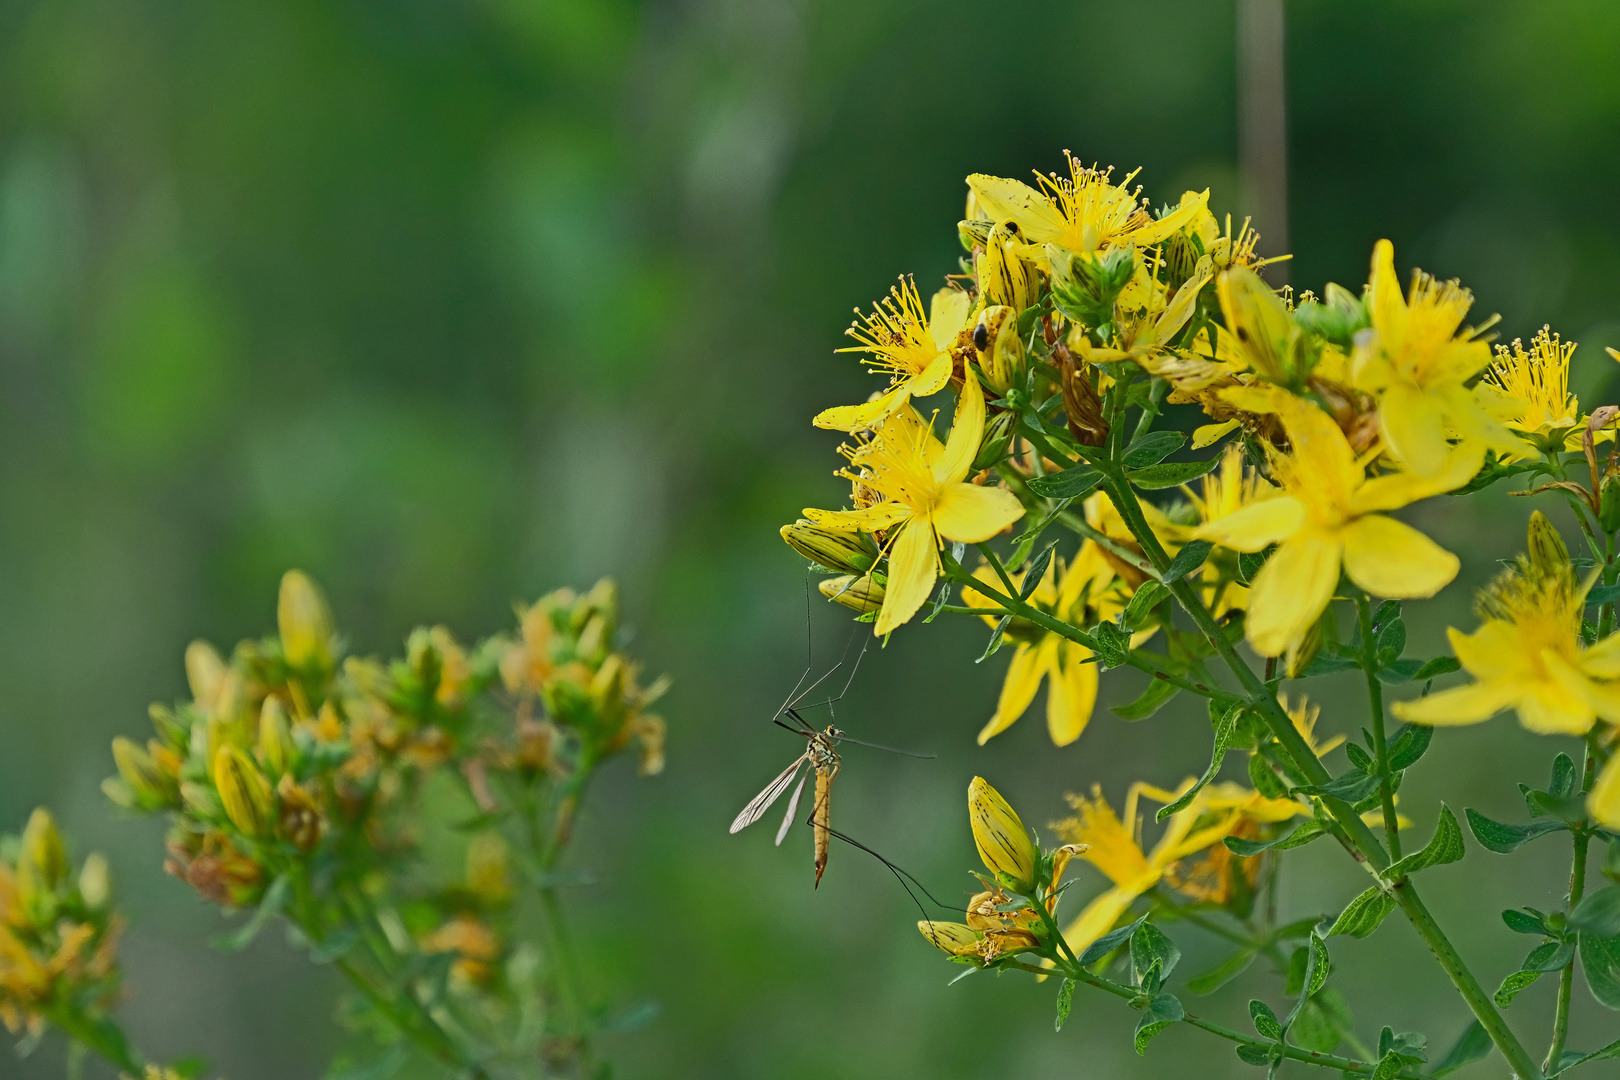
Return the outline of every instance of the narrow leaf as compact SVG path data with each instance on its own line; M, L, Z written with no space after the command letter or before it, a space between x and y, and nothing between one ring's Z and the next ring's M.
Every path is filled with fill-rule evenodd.
M1562 1060L1554 1071L1548 1074L1549 1080L1567 1070L1579 1065L1594 1061L1620 1057L1620 1039L1597 1050L1583 1055L1577 1056L1570 1060Z
M1473 1062L1482 1059L1490 1054L1494 1047L1489 1035L1478 1021L1474 1019L1442 1058L1433 1067L1429 1075L1435 1080L1440 1080Z
M1548 930L1542 918L1524 911L1515 909L1507 909L1500 914L1505 925L1516 933L1539 936L1548 936Z
M1574 958L1575 946L1573 942L1549 941L1532 949L1520 966L1521 970L1545 973L1560 970Z
M1173 583L1185 577L1202 566L1213 547L1211 542L1203 540L1194 540L1184 545L1160 579L1166 584Z
M1283 1028L1273 1010L1263 1001L1253 998L1249 1003L1249 1011L1254 1028L1261 1037L1271 1041L1280 1041L1283 1036Z
M1182 462L1158 464L1127 471L1126 478L1133 486L1145 490L1157 490L1180 486L1205 475L1214 469L1220 462L1219 457L1201 462Z
M1500 1008L1507 1008L1522 991L1540 979L1542 973L1537 971L1527 971L1519 970L1507 976L1493 997L1493 1001Z
M1102 478L1102 471L1087 465L1081 465L1056 473L1027 480L1027 487L1037 495L1049 499L1070 499L1082 497L1095 488Z
M1130 702L1112 707L1111 711L1122 719L1133 722L1151 717L1180 692L1181 688L1166 680L1153 678L1139 696Z
M1395 880L1432 866L1452 863L1462 859L1466 852L1460 826L1450 808L1442 804L1439 822L1435 834L1423 849L1405 857L1388 867L1381 875L1387 880Z
M1235 854L1245 857L1251 857L1269 849L1284 850L1304 845L1324 835L1325 831L1321 823L1311 819L1301 824L1289 833L1275 839L1263 841L1255 841L1234 837L1228 837L1224 839L1225 846Z
M1158 811L1155 819L1158 823L1189 806L1195 797L1217 774L1231 743L1244 707L1236 704L1224 712L1215 729L1211 760L1205 771L1196 783L1178 798Z
M1353 770L1333 779L1326 784L1302 786L1296 789L1299 793L1335 798L1353 804L1360 802L1379 788L1379 778Z
M1178 999L1171 994L1161 994L1154 998L1142 1015L1135 1030L1134 1043L1136 1051L1139 1055L1145 1054L1149 1041L1165 1028L1183 1019L1185 1012Z
M1178 431L1159 431L1150 433L1131 443L1126 449L1122 460L1126 468L1141 468L1154 465L1181 448L1186 442L1186 435Z
M1388 744L1388 759L1391 770L1398 772L1411 767L1425 754L1431 744L1434 730L1432 726L1424 725L1402 724Z
M219 951L229 953L239 952L247 948L269 922L280 912L286 901L291 885L290 879L284 875L277 877L267 889L249 921L235 930L217 935L210 939L210 946Z
M1058 542L1054 540L1032 561L1025 574L1019 590L1019 598L1026 601L1038 587L1052 561L1053 553Z
M1599 937L1612 938L1620 935L1620 885L1611 885L1584 897L1569 915L1569 925L1577 930L1590 933Z
M1062 982L1058 992L1055 1026L1055 1030L1060 1032L1070 1013L1076 985L1074 980L1065 978Z
M1374 931L1395 907L1395 899L1381 888L1374 886L1361 893L1346 906L1328 932L1328 936L1344 934L1359 938L1365 938Z
M1418 681L1428 680L1443 674L1447 674L1460 670L1461 666L1459 661L1453 656L1441 656L1429 660L1420 667L1413 678Z
M1210 994L1246 971L1254 962L1258 955L1257 949L1246 949L1234 954L1217 967L1206 973L1189 979L1186 985L1189 991L1200 996Z
M1590 933L1582 932L1577 936L1581 963L1591 994L1601 1003L1611 1009L1620 1009L1620 940L1600 938Z
M1560 821L1539 821L1526 825L1515 825L1495 821L1469 808L1464 811L1471 831L1480 845L1491 851L1503 854L1511 853L1527 841L1551 832L1567 830L1567 826Z
M1078 959L1080 967L1087 967L1105 957L1130 940L1140 927L1145 923L1148 916L1144 915L1132 923L1114 930L1100 938L1085 949Z

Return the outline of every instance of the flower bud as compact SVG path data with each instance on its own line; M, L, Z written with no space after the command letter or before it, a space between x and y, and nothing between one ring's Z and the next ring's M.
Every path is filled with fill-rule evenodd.
M950 955L963 955L978 952L980 944L981 936L965 924L950 922L918 921L917 926L924 937L933 945Z
M980 315L973 332L973 340L978 353L979 363L989 385L999 394L1005 394L1021 380L1025 367L1025 353L1019 333L1017 311L1011 306L987 307Z
M1061 344L1052 350L1060 371L1062 398L1070 432L1082 446L1103 446L1107 441L1110 427L1102 414L1101 400L1090 381L1087 365L1082 364L1067 345Z
M69 867L63 843L52 816L46 808L38 807L32 813L22 835L17 867L17 886L20 898L27 907L36 908L53 893L69 872Z
M603 621L606 636L603 641L610 641L611 635L617 624L619 612L619 595L616 583L613 578L603 577L578 601L581 626L592 617L600 617Z
M314 581L301 571L291 569L281 579L277 612L279 634L285 659L294 668L328 668L332 662L333 624L325 598Z
M1532 567L1538 574L1561 576L1568 575L1571 565L1568 550L1556 528L1542 512L1538 510L1531 514L1528 530L1528 555Z
M623 709L626 678L629 674L623 659L617 653L608 657L592 678L589 690L591 700L599 720L610 730L616 727Z
M971 828L977 848L984 865L1013 891L1026 895L1033 891L1037 852L1028 832L1018 816L993 787L980 777L975 777L970 785L968 795Z
M1026 241L1016 222L1009 220L995 225L988 235L978 269L979 282L986 304L991 306L1004 305L1019 313L1034 304L1039 290L1038 272L1018 253Z
M249 756L236 746L227 745L219 749L214 762L215 783L225 815L242 833L254 837L268 835L272 824L272 798L269 783Z
M780 533L785 542L798 553L812 562L832 570L855 574L864 574L877 562L878 551L868 536L857 530L847 530L818 525L802 518L792 524L781 526Z
M126 737L120 736L112 741L112 752L120 775L140 804L149 808L173 802L178 793L174 781L164 773L148 750Z
M291 735L289 722L279 699L270 695L264 701L260 711L257 746L260 759L272 774L286 773L290 768L297 750Z
M78 881L79 893L86 907L93 911L100 911L107 907L111 898L110 867L105 857L97 851L87 856L81 868Z
M972 473L993 468L1006 457L1019 417L1015 411L999 411L986 427L979 450L970 469Z
M188 644L184 660L188 683L193 699L201 710L207 713L213 710L227 672L225 663L213 646L205 641L197 640Z
M1600 489L1600 503L1599 518L1600 526L1606 534L1620 531L1620 476L1612 473L1603 479Z
M862 614L875 612L881 609L885 591L884 586L880 585L869 575L861 576L846 575L827 579L818 582L818 588L825 597Z

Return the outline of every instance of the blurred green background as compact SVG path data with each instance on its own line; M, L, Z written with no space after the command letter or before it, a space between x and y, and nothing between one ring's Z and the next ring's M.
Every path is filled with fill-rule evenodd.
M196 635L225 645L271 627L278 574L299 565L323 581L358 652L390 653L416 623L441 620L466 639L508 626L511 601L617 574L649 668L673 673L668 773L643 782L621 770L595 792L574 858L603 882L571 896L600 993L621 1008L652 998L660 1018L605 1045L624 1077L1254 1076L1222 1043L1177 1027L1136 1058L1127 1008L1082 992L1067 1030L1052 1033L1052 985L980 976L962 983L914 931L915 909L880 864L844 847L813 892L808 836L771 848L768 828L728 837L729 818L796 750L768 718L805 663L804 574L774 532L803 506L837 499L835 434L810 428L812 413L870 390L851 358L833 356L852 306L869 304L903 270L928 283L954 270L965 173L1057 168L1063 150L1133 169L1159 202L1208 185L1217 210L1246 210L1238 178L1233 5L1195 0L1001 4L912 0L459 0L241 2L0 0L0 827L49 801L84 849L108 849L130 914L128 1023L155 1055L202 1051L232 1080L317 1077L334 1045L335 982L268 935L240 958L205 948L219 917L160 869L160 826L113 816L98 791L113 734L144 732L146 703L183 694L181 650ZM1374 239L1390 236L1400 262L1463 278L1509 339L1551 324L1581 343L1574 380L1587 408L1614 397L1604 344L1619 344L1620 9L1609 0L1288 2L1291 276L1296 287L1362 283ZM963 788L983 772L1037 825L1059 814L1061 791L1177 780L1206 761L1208 722L1184 702L1135 727L1102 713L1075 747L1054 752L1037 713L981 751L972 738L992 707L1005 659L975 668L982 628L935 625L871 654L838 717L855 734L940 753L931 763L850 751L840 783L839 823L952 897L972 885ZM1502 906L1558 904L1568 853L1549 840L1506 861L1479 850L1426 880L1427 893L1483 980L1494 986L1526 946L1495 919ZM1366 1040L1388 1022L1449 1045L1467 1016L1414 935L1394 919L1372 940L1335 943L1335 963ZM1542 781L1555 746L1501 720L1441 736L1402 796L1426 836L1440 795L1507 819L1520 810L1514 780ZM1415 654L1432 655L1497 557L1519 550L1526 506L1498 494L1419 507L1413 518L1466 558L1464 577L1413 620ZM1333 911L1363 885L1325 846L1305 850L1284 887L1293 912ZM1525 993L1510 1016L1544 1046L1552 980ZM1206 1012L1238 1024L1247 997L1281 990L1258 968ZM1613 1039L1615 1019L1580 994L1573 1048ZM58 1047L24 1064L0 1057L0 1076L60 1076ZM819 655L842 648L849 624L817 607ZM1189 974L1221 957L1212 940L1182 930ZM1132 674L1112 674L1104 700L1134 697ZM1316 693L1359 710L1353 680Z

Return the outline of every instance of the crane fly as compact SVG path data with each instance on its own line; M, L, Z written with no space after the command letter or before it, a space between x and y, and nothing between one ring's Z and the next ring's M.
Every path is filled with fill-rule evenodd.
M815 775L815 802L807 822L813 829L817 888L825 869L832 836L848 840L830 826L830 794L841 765L837 744L846 742L912 757L927 758L933 755L916 754L852 738L832 724L819 731L800 713L800 703L844 664L842 660L805 688L804 683L813 667L809 666L773 719L773 723L808 740L805 751L748 803L732 822L729 832L734 834L758 821L790 787L794 789L774 842L780 847L796 815L809 775ZM867 648L864 644L841 694L804 708L830 707L845 696Z

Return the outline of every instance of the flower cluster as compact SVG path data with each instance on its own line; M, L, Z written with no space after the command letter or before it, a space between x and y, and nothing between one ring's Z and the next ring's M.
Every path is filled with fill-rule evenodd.
M0 837L0 1020L14 1033L26 1030L36 1038L48 1021L87 1026L97 1023L117 993L119 977L115 954L122 924L114 909L107 861L99 854L88 855L75 874L51 814L43 808L34 810L21 836Z
M422 1044L443 1060L467 1062L477 1047L512 1049L512 1039L550 1038L548 1053L579 1056L590 1017L566 1014L560 1001L578 1001L577 987L557 987L564 965L553 955L543 964L518 932L524 895L546 899L547 919L559 918L551 897L582 795L594 769L619 754L635 752L643 774L659 773L664 763L664 722L648 709L668 683L641 684L636 664L616 648L619 618L617 588L606 578L583 595L562 589L518 610L518 631L464 647L441 625L412 631L403 656L387 661L346 655L325 598L308 576L293 570L281 580L276 635L239 643L227 659L206 642L193 642L184 655L191 699L150 709L155 735L143 744L121 736L112 745L118 772L103 788L120 807L171 816L165 867L212 904L258 912L228 944L239 948L273 916L285 917L295 936L323 961L339 959L369 1004L416 1013ZM445 880L432 880L424 839L450 825L465 837L464 871ZM437 970L443 1000L421 1001L417 981ZM431 1010L449 1008L457 1015L453 1026L432 1019Z
M1146 676L1145 690L1114 712L1138 722L1181 694L1205 698L1215 739L1208 771L1172 790L1134 785L1119 816L1099 792L1069 796L1074 815L1052 826L1063 846L1043 852L1000 796L978 779L970 792L971 823L988 873L960 923L923 922L924 936L964 964L1051 970L1129 998L1145 1013L1137 1045L1185 1012L1162 985L1179 954L1153 923L1186 920L1242 946L1223 968L1193 983L1213 988L1264 955L1302 996L1285 1021L1253 1001L1258 1040L1230 1034L1246 1062L1271 1066L1289 1057L1379 1077L1406 1076L1425 1059L1420 1039L1387 1031L1368 1062L1331 1057L1354 1025L1327 979L1328 936L1364 936L1400 906L1470 1005L1485 1039L1521 1077L1562 1071L1575 957L1600 1003L1620 1005L1620 884L1587 894L1590 844L1609 846L1602 872L1620 882L1620 453L1612 449L1620 407L1584 410L1569 389L1575 347L1550 329L1493 349L1492 318L1469 323L1474 298L1461 284L1414 271L1403 286L1390 241L1375 244L1365 284L1295 294L1266 284L1254 230L1217 219L1200 191L1155 208L1131 182L1068 156L1066 171L1028 183L969 175L960 270L930 295L907 277L848 331L880 385L866 402L821 410L814 425L846 433L836 476L850 487L837 509L807 508L781 535L827 577L821 591L887 635L909 623L967 614L991 629L983 659L1006 647L1012 658L980 743L1012 726L1044 687L1051 742L1073 744L1093 719L1101 671L1128 666ZM1463 857L1461 823L1445 808L1429 845L1408 851L1396 791L1440 726L1477 723L1511 708L1529 730L1579 740L1555 760L1551 784L1525 794L1534 822L1512 826L1469 810L1465 819L1481 846L1503 854L1536 837L1566 832L1576 847L1566 911L1507 922L1546 939L1491 1001L1417 897L1413 874ZM1513 495L1547 497L1566 507L1587 548L1574 555L1545 513L1531 514L1527 551L1480 594L1476 632L1450 631L1454 656L1407 657L1403 602L1433 597L1457 578L1462 561L1399 515L1411 505L1518 479ZM1376 884L1328 924L1277 922L1276 879L1283 852L1327 835L1375 872ZM1281 684L1352 669L1363 673L1370 721L1358 742L1316 732L1319 711ZM1555 1044L1539 1069L1498 1011L1542 972L1563 969ZM1078 855L1109 884L1058 931L1063 869ZM1122 985L1102 975L1108 957L1129 946L1134 980ZM1160 801L1158 842L1146 845L1137 807L1144 798ZM1217 778L1232 751L1247 751L1247 785ZM931 396L952 393L948 433ZM1435 689L1433 680L1461 670L1473 681Z

